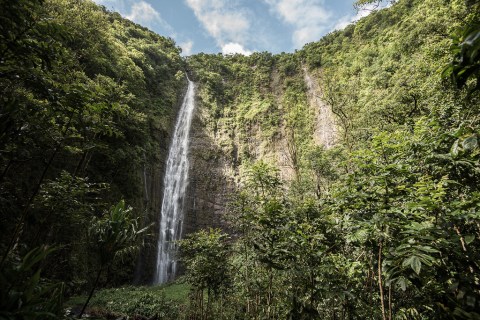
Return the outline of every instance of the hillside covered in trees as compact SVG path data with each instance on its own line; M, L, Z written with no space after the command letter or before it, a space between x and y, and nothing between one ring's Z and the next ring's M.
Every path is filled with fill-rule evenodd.
M62 304L38 307L38 303L50 299L53 289L43 292L54 283L61 284L63 295L68 296L90 289L98 272L102 284L112 286L132 281L137 257L133 253L113 262L109 258L123 250L137 246L140 242L130 242L143 227L149 224L143 173L164 159L168 143L168 137L185 84L184 74L185 64L173 40L162 37L113 13L108 12L89 1L6 0L1 2L0 50L1 54L0 81L1 98L0 119L0 199L1 296L0 301L1 316L26 317L31 313L51 311L57 313ZM133 211L123 223L124 230L116 230L115 222L104 214L123 199L127 202L119 208L119 213ZM46 282L35 277L40 267ZM126 243L117 248L115 242L120 240Z
M1 2L0 62L0 229L0 318L33 319L72 317L85 311L100 318L116 317L174 319L480 319L480 149L479 144L480 124L480 3L473 0L400 0L295 52L274 55L265 51L244 55L198 54L182 58L175 43L86 0L5 0ZM179 242L183 273L173 284L153 287L125 287L133 282L148 283L157 236L158 208L165 160L175 117L186 88L185 72L196 84L196 109L191 131L190 166L185 238ZM356 1L359 6L376 1Z

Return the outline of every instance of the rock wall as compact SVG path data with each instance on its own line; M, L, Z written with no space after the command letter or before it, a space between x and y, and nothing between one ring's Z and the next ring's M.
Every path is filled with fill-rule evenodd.
M314 138L317 145L322 145L327 149L331 148L337 143L338 133L333 113L331 109L322 98L323 94L317 78L308 71L306 67L303 68L305 82L308 89L307 95L309 100L310 105L315 111L315 127Z
M248 139L240 139L240 131L246 128L239 128L235 121L236 105L225 106L230 110L221 117L213 120L208 103L202 100L202 84L197 82L194 117L190 131L189 166L189 181L186 198L183 229L183 236L205 228L221 228L228 231L228 219L226 213L226 206L233 192L242 182L241 176L245 168L240 150L247 150L254 160L262 159L277 165L280 170L281 178L288 181L294 179L295 175L287 151L287 141L284 121L278 129L279 134L267 140L260 126L254 125L248 128ZM173 117L170 131L157 129L155 133L160 149L154 161L147 161L142 175L145 186L144 198L145 224L154 223L153 235L146 240L146 246L141 255L137 267L136 283L149 283L153 276L156 260L159 218L163 193L163 181L171 134L174 128L176 117ZM334 119L330 109L321 99L321 91L315 76L304 69L303 79L306 89L308 111L315 119L315 127L312 131L315 144L331 147L335 144L336 134ZM270 87L276 98L274 107L281 112L285 111L282 102L283 88L277 70L272 71Z
M231 165L231 160L224 150L222 150L218 143L219 136L213 134L206 124L206 113L200 100L197 96L194 116L190 133L190 142L189 159L190 163L189 180L189 184L187 190L186 208L184 226L184 234L188 234L203 229L211 227L224 229L228 226L225 215L225 207L230 194L235 188L235 183L230 174L226 172Z
M280 134L270 139L265 139L259 126L252 126L249 130L249 136L248 141L239 141L240 131L233 118L235 114L235 106L227 106L230 110L222 118L212 119L208 109L208 103L203 103L201 95L201 83L197 89L196 107L190 135L190 164L189 181L184 228L184 235L209 227L228 229L228 220L226 216L226 206L233 192L242 182L241 177L244 169L239 151L246 148L255 159L261 159L276 164L280 171L281 178L288 181L294 179L295 174L287 151L287 142L284 124L279 128ZM310 74L305 67L303 80L307 91L308 107L314 119L313 139L314 143L329 148L335 145L337 137L337 132L333 114L328 106L321 98L322 94L317 75ZM276 98L276 108L284 110L282 103L283 87L277 72L274 68L270 80L270 87Z

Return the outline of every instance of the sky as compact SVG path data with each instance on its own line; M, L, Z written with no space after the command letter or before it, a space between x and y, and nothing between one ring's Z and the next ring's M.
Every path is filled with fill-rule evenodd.
M354 0L93 0L98 4L105 6L108 10L119 12L122 16L148 28L160 35L173 38L182 49L182 54L186 56L202 52L230 54L239 53L247 55L257 51L268 51L273 53L292 52L303 47L306 43L319 40L322 36L334 30L343 28L349 24L367 15L372 11L373 7L368 7L360 11L356 11L353 6Z

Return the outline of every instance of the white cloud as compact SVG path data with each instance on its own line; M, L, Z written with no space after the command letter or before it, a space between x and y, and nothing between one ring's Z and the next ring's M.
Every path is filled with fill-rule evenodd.
M307 42L318 40L328 29L333 14L323 6L323 0L264 0L277 15L285 22L293 26L294 28L294 32L292 36L292 41L297 48L302 46Z
M364 6L358 10L356 15L348 15L343 17L338 20L336 24L333 28L333 30L341 30L343 29L350 24L356 22L362 18L363 18L375 11L378 10L391 6L391 2L386 2L388 3L375 4L377 3L368 4Z
M348 26L350 24L354 22L354 17L347 15L348 16L344 16L339 19L333 28L333 30L341 30Z
M188 40L188 41L180 43L179 44L182 50L182 55L186 56L191 55L193 46L193 42L192 40Z
M250 33L251 22L246 11L235 7L235 3L231 1L215 0L185 0L187 5L192 9L195 15L205 29L215 40L220 47L223 47L235 43L243 47L250 37L249 31Z
M128 19L139 23L143 23L158 22L162 21L159 13L152 6L152 5L144 1L138 1L140 2L133 3L131 7L131 12L125 17Z
M242 45L238 43L231 42L222 46L222 54L226 55L235 54L242 54L247 56L251 54L252 54L252 52L248 50L245 49Z
M316 41L318 41L324 33L326 29L326 27L322 25L316 25L318 26L313 25L315 26L309 26L297 28L294 32L292 38L293 42L296 47L300 47L309 42Z
M143 0L92 0L98 4L103 5L110 10L116 11L126 18L137 23L150 28L154 28L156 26L160 26L171 35L175 34L173 28L163 19L158 11L149 3Z

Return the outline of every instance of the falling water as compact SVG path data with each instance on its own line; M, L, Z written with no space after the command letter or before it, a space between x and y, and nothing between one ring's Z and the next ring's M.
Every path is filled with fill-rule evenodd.
M189 133L194 107L194 84L187 76L188 82L188 89L183 101L174 131L174 134L169 152L164 182L164 192L161 211L156 270L154 283L164 283L172 280L175 276L177 265L177 261L175 256L176 250L176 241L180 239L182 233L183 221L183 210L185 199L185 192L188 181L188 173L189 165L187 155L188 151Z

